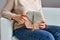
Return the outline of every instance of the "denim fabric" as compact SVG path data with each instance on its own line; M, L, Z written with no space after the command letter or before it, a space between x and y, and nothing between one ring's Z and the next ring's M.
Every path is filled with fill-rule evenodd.
M53 35L55 39L56 40L60 40L60 26L48 25L47 24L45 29L42 29L49 32Z
M54 26L46 25L46 28L41 30L42 29L37 29L33 31L30 29L28 29L24 26L15 30L14 31L14 35L20 40L60 40L60 30L59 32L60 28L60 27L56 26Z

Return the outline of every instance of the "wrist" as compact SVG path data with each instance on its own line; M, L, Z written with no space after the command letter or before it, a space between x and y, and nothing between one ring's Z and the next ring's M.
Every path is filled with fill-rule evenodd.
M13 13L11 18L13 21L16 14Z

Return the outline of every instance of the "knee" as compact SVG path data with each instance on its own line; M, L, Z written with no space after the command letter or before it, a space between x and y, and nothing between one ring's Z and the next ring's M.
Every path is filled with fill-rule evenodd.
M42 30L36 30L35 33L39 36L41 40L55 40L52 34L46 31Z
M49 32L45 32L46 38L50 40L55 40L54 36L50 33Z

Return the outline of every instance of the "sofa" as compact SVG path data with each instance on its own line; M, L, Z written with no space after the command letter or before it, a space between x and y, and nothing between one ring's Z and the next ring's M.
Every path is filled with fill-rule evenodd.
M56 25L60 26L60 8L48 8L50 7L46 8L47 7L43 8L43 13L45 17L46 21L46 24L49 25ZM3 17L1 17L0 21L1 19L1 40L19 40L14 36L12 36L13 32L13 20L9 21L9 20Z

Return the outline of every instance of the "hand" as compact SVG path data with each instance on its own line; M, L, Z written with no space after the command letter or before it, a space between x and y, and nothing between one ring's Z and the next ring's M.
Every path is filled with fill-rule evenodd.
M25 23L26 28L32 29L31 21L29 20L27 16L26 16L22 18L26 20Z
M12 19L16 21L20 24L24 24L25 23L25 19L21 18L24 16L20 14L13 14L12 17Z
M46 25L45 20L46 19L42 18L35 23L36 28L40 29L44 29L45 27L45 23Z

